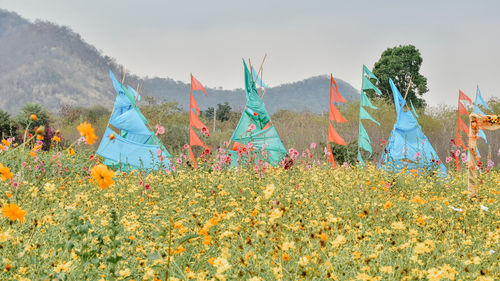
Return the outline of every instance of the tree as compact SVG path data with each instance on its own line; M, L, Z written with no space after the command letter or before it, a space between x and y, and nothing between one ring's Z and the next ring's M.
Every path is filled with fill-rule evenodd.
M50 117L48 111L38 104L34 103L27 103L16 116L15 120L20 126L20 128L24 130L30 123L30 129L33 129L35 127L48 126L50 122ZM31 120L30 116L33 114L37 116L36 121Z
M393 103L393 97L388 78L392 78L395 84L398 88L403 96L404 96L411 78L411 85L406 100L412 102L415 107L422 108L426 106L425 100L421 98L428 90L427 85L427 78L419 73L421 65L423 61L419 50L413 45L401 45L396 47L386 49L382 54L380 60L374 64L373 73L380 79L376 86L383 92L383 99ZM372 97L377 94L372 93L367 93Z
M9 113L5 112L7 111L0 110L0 138L6 138L12 135L12 121L11 121Z
M221 122L229 120L231 116L231 111L232 109L228 102L223 103L225 104L217 104L217 109L216 114L217 116L217 120L221 121ZM205 117L208 119L213 119L214 113L214 109L213 107L209 107L204 113Z

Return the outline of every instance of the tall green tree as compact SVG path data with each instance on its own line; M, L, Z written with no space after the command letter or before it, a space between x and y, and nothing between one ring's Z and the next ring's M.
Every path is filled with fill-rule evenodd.
M424 93L428 92L427 83L427 78L420 74L420 70L423 60L419 50L413 45L402 45L395 47L386 49L382 54L380 59L375 64L372 72L379 78L379 82L375 85L383 92L383 98L393 104L393 97L388 78L392 78L395 84L398 88L403 96L404 96L411 79L411 83L406 100L412 102L415 107L422 108L426 106L426 102L422 97ZM374 93L369 93L370 96L374 96Z
M12 121L11 121L9 113L5 111L1 110L0 111L0 138L4 138L8 137L12 135Z

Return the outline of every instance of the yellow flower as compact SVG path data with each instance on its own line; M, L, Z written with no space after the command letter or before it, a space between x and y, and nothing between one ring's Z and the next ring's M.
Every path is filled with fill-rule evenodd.
M75 151L71 146L67 151L70 156L73 156L75 153Z
M60 142L61 140L62 139L58 136L55 136L51 139L55 142Z
M381 272L389 274L393 272L393 270L392 266L384 266L380 267L380 270Z
M264 191L264 197L265 199L269 199L272 195L275 189L275 188L274 184L271 184L267 186Z
M392 207L392 202L388 201L382 206L386 209L388 209Z
M27 211L23 210L18 206L16 204L10 203L11 204L6 204L2 209L3 216L7 218L12 221L19 220L20 222L24 222L26 218L24 218L27 213Z
M1 163L0 164L0 178L3 182L4 181L8 179L10 179L14 176L13 175L10 171L10 168L6 167Z
M95 132L90 123L85 122L81 124L77 127L77 128L81 136L85 137L87 144L92 144L96 142L97 138L97 137L95 134Z
M272 223L272 221L281 217L282 217L283 212L278 208L276 208L270 213L269 217L271 221Z
M404 230L406 227L404 223L405 222L399 221L401 222L395 222L391 224L391 226L393 229L400 230Z
M414 253L417 254L422 254L428 252L432 251L431 250L425 243L417 243L415 247L414 248Z
M303 266L307 265L309 261L309 257L307 256L303 256L305 257L301 257L299 260L298 264L302 266Z
M115 183L114 182L112 178L115 176L115 172L111 170L106 166L102 164L98 164L92 168L91 174L92 176L97 182L102 189L106 189L107 188L111 185Z
M340 246L346 243L347 241L347 239L342 235L338 235L335 239L335 240L330 243L335 247L335 248Z
M131 270L128 268L121 270L118 272L120 276L124 278L130 276L131 274Z

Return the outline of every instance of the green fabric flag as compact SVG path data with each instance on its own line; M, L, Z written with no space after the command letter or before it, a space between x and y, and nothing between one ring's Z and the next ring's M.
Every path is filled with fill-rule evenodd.
M372 104L364 92L362 90L360 100L360 106L367 107L369 107L373 109L377 109L377 107L372 105Z
M368 77L364 76L363 75L362 86L362 90L366 90L373 89L374 91L380 95L382 95L382 92L370 81Z
M368 112L362 107L360 107L360 119L365 119L370 120L374 122L378 125L380 126L380 123L378 122L370 116Z
M416 118L420 117L417 115L419 114L417 114L415 109L410 99L410 104L413 112Z
M360 150L358 148L358 153L357 158L358 160L360 165L365 166L365 164L362 158Z
M264 128L266 124L270 121L270 118L263 102L259 96L254 83L252 75L247 66L243 59L245 75L245 86L247 102L245 107L250 110L252 115L253 115L252 119L256 119L259 121L254 124L260 128Z
M364 74L365 74L370 78L376 79L378 82L379 80L364 64L363 66L363 70Z
M367 132L361 122L359 124L360 128L359 133L359 147L362 148L370 153L370 157L372 155L372 151L371 142L367 133Z

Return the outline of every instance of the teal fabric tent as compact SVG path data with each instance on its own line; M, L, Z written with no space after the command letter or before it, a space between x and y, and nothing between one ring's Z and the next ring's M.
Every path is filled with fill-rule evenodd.
M390 171L399 171L404 168L421 170L422 169L428 170L437 169L441 175L445 175L447 170L440 160L437 154L427 138L423 133L414 115L411 110L404 111L405 100L390 78L390 85L393 93L397 115L397 119L388 141L388 145L382 153L378 166Z
M269 115L262 100L258 94L251 72L249 71L245 62L243 60L245 76L245 86L247 102L239 122L231 138L234 142L245 145L252 143L253 147L258 150L256 160L262 160L274 165L278 165L281 160L285 156L287 152L274 126L271 124ZM237 151L231 150L231 166L237 166L239 158ZM267 151L266 156L262 155L263 150ZM250 129L255 126L253 130Z
M136 105L136 99L139 99L139 95L130 86L125 87L119 82L110 70L110 74L117 96L115 102L113 111L105 132L98 149L96 153L105 159L104 164L120 170L141 169L152 169L156 170L161 168L165 169L170 167L170 155L166 148L162 145L154 133L147 128L147 120Z

